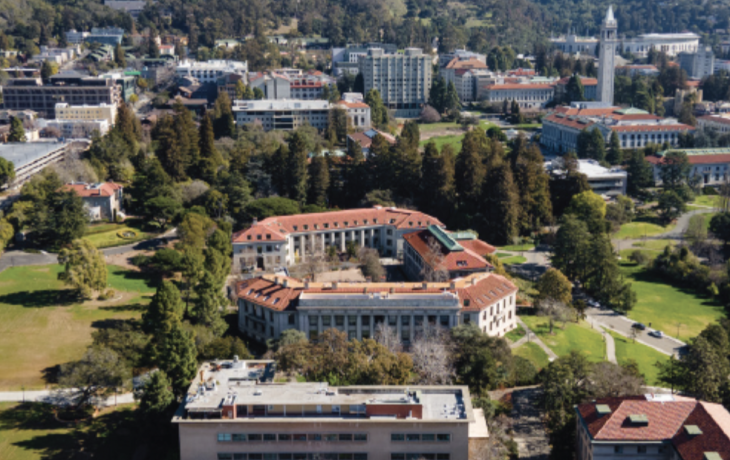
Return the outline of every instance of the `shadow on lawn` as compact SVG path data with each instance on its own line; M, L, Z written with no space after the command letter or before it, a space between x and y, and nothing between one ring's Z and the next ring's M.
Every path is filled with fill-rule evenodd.
M46 289L47 290L28 291L16 292L7 294L0 296L0 303L11 305L18 305L29 308L39 308L57 306L68 306L76 303L80 300L74 291L65 289L54 290Z
M155 276L150 276L150 274L143 271L138 271L128 270L120 267L119 269L115 268L111 270L111 274L115 277L119 277L126 281L140 281L144 283L146 287L152 289L156 289L160 281L159 277ZM121 286L120 289L123 290Z
M112 312L143 312L148 309L148 305L139 303L126 305L108 306L103 306L99 307L99 310L107 311Z
M649 269L644 268L632 273L627 276L630 280L655 284L661 284L671 288L677 289L683 293L702 299L701 305L704 306L722 308L721 304L710 296L704 293L700 293L695 289L674 284L669 284L665 279L654 273Z

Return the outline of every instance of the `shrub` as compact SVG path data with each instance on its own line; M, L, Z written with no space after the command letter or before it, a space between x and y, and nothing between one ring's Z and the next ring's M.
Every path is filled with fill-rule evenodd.
M638 265L645 265L649 262L649 258L648 256L644 251L640 250L634 250L629 256L629 260L632 262L636 263Z

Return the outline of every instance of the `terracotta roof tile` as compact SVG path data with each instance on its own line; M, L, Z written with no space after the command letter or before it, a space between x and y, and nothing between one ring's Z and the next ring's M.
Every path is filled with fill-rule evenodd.
M517 292L518 288L511 281L504 277L495 273L488 273L485 277L476 281L472 284L467 282L465 286L455 289L462 304L462 311L469 312L477 312L512 294Z
M717 452L722 459L730 459L730 415L722 405L703 402L699 402L681 425L696 425L703 433L692 437L683 429L679 429L672 439L672 443L683 460L705 460L704 452Z
M465 249L462 251L450 251L442 245L439 245L441 249L441 255L443 256L442 269L451 271L464 270L486 270L492 267L480 254L466 245L462 244L468 241L457 241ZM406 234L403 238L422 258L424 262L430 265L436 262L430 260L429 240L439 241L427 229L419 231ZM475 247L484 248L494 248L484 242L480 241L481 245L475 245Z
M713 164L730 163L730 154L717 154L715 155L689 155L687 156L689 163L694 165L705 164ZM645 157L646 161L654 165L662 164L664 158L652 155Z
M67 191L74 190L80 197L87 197L100 196L109 197L115 194L115 192L122 188L122 186L113 182L105 182L96 187L91 186L94 184L64 184L63 189Z
M716 123L727 125L730 125L730 118L723 117L719 116L708 115L706 116L698 117L698 120L702 120L707 122Z
M244 299L277 311L293 310L297 299L302 290L301 288L289 287L283 286L283 280L292 281L282 276L282 283L280 284L273 280L265 277L259 277L241 281L236 284L236 292L239 299Z

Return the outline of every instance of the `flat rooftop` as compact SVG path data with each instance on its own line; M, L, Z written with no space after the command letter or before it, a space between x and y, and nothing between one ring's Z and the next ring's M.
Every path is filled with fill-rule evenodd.
M6 160L13 162L15 169L17 170L27 165L66 146L68 142L26 142L24 143L12 143L0 144L0 156Z
M464 386L365 386L331 387L326 383L311 382L303 383L272 383L275 366L274 361L213 361L202 365L173 421L209 419L213 422L228 419L296 420L306 418L326 419L332 421L357 418L364 420L396 420L455 421L472 422L474 418L468 388ZM338 407L336 413L332 406Z

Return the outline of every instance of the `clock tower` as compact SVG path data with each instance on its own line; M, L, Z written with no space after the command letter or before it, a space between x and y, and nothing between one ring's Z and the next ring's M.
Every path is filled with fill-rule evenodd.
M617 41L617 22L614 17L613 11L610 5L602 24L599 45L599 64L598 73L597 100L612 106L614 102L614 86L615 64L615 57Z

